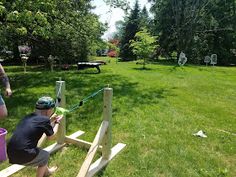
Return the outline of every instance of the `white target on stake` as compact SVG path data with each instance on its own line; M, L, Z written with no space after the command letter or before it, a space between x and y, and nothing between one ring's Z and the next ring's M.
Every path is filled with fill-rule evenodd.
M211 57L209 56L205 56L204 61L206 63L206 67L211 61Z
M211 57L211 62L210 65L211 63L214 67L215 64L217 64L217 55L216 54L212 54Z
M178 62L179 66L184 66L187 61L187 56L186 58L185 53L181 52L179 56Z

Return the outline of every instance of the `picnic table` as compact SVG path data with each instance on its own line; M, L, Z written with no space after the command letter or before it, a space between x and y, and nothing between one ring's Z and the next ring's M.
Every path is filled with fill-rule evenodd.
M77 63L78 69L79 70L89 68L96 68L98 71L99 74L101 71L99 67L101 64L102 63L90 62L79 62Z

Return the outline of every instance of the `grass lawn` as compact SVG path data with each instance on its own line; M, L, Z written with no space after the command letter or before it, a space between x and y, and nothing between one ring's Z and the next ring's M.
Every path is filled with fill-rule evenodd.
M14 96L5 99L9 112L9 118L0 121L0 126L8 130L7 139L11 136L12 132L22 116L33 111L37 98L46 94L55 98L55 83L59 77L66 81L66 96L68 109L85 97L109 84L113 89L113 144L120 142L127 144L126 148L97 176L110 177L124 177L128 176L145 177L236 177L236 171L236 68L195 66L178 67L171 65L148 64L146 70L142 70L142 65L136 65L135 62L117 63L112 58L110 63L101 67L101 74L96 74L96 69L91 69L79 71L75 70L50 72L45 69L30 67L25 75L22 68L18 66L4 67L10 78ZM79 130L87 132L81 138L92 142L102 119L102 93L84 104L81 108L67 116L67 135ZM52 155L50 161L50 165L57 165L59 169L54 176L67 177L76 176L86 155L86 151L71 145ZM13 176L19 177L34 176L36 171L32 168L27 168ZM206 131L208 138L201 138L191 135L200 130ZM8 166L8 162L0 163L0 170Z

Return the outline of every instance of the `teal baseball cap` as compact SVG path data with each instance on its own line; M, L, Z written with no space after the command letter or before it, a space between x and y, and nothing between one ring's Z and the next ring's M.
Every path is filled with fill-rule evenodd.
M40 110L44 110L54 108L55 106L55 100L54 102L53 98L46 96L42 96L44 97L39 98L37 102L36 101L36 105L35 108Z

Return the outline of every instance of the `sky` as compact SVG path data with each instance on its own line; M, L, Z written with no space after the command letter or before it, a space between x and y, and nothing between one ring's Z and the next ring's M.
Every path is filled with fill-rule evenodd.
M104 39L108 39L111 35L112 33L116 31L115 25L116 21L123 20L124 16L124 13L122 9L118 8L111 8L105 4L103 0L93 0L91 4L97 7L92 11L100 17L100 21L104 23L107 22L108 24L108 29L105 33L102 38ZM140 0L138 1L141 8L142 9L144 5L145 5L148 10L150 8L150 4L148 4L148 0ZM134 6L135 0L128 0L129 3L131 8L135 7Z

